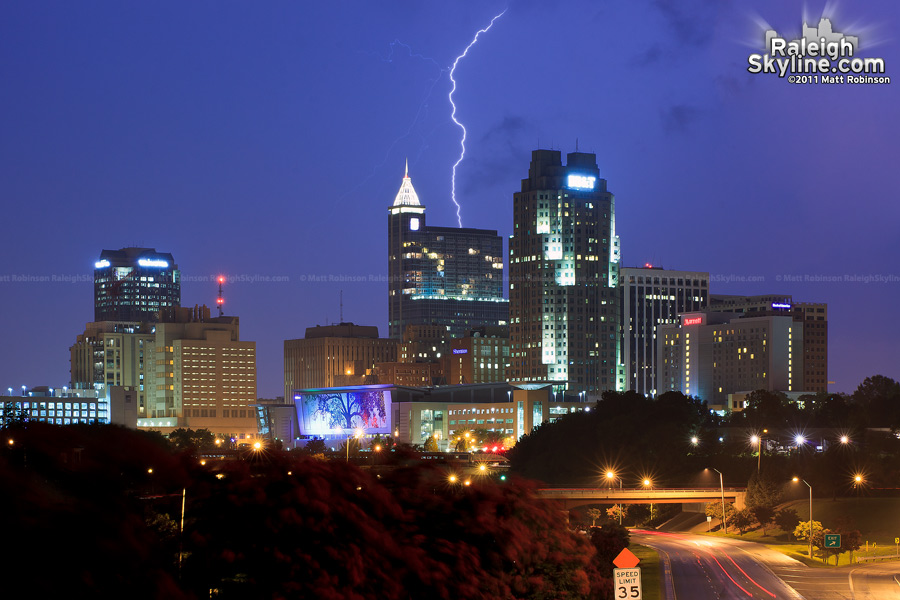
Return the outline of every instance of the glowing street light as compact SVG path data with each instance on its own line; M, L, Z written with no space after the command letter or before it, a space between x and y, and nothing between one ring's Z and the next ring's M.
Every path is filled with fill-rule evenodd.
M843 445L848 445L850 442L850 438L846 435L842 435L840 438L840 443Z
M809 487L809 518L808 537L809 543L808 556L811 560L812 556L812 524L813 520L812 513L812 488L810 484L806 481L795 476L792 481L796 482L801 481Z
M692 436L690 439L691 443L693 446L697 446L699 443L699 438L696 436Z

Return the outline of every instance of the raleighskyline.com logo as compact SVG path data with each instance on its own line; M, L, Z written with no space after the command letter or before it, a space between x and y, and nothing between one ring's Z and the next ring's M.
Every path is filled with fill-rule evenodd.
M890 77L880 76L886 72L884 58L862 57L856 56L859 45L858 37L833 31L830 19L823 17L816 28L803 23L803 36L790 41L778 35L775 30L767 30L765 34L765 54L751 54L748 59L748 72L753 73L774 73L792 83L855 84L890 84Z

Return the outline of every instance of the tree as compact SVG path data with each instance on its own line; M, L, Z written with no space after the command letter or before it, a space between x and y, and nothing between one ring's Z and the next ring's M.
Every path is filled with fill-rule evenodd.
M588 517L592 519L591 527L595 526L596 520L600 518L603 514L601 510L597 508L591 508L586 511Z
M215 436L212 432L205 428L195 430L191 429L179 428L170 433L168 436L169 441L179 450L184 451L188 451L193 453L211 451L215 450Z
M775 514L774 519L775 524L782 530L788 533L790 536L801 521L795 509L789 508L785 508L780 510Z
M705 512L707 516L723 521L722 508L722 503L719 501L714 501L706 504ZM730 521L733 517L735 510L734 505L730 503L725 503L725 514L726 520Z
M750 510L762 529L764 535L766 535L766 528L773 520L775 516L775 509L770 506L759 505L752 508Z
M8 427L17 425L21 425L27 422L27 413L19 402L11 401L3 404L2 427Z
M821 546L824 530L821 522L813 520L814 521L801 521L796 527L793 533L795 538L802 541L805 541L809 539L810 525L812 529L812 542L814 546Z
M617 522L621 522L628 513L628 507L629 506L625 505L616 504L606 510L607 516Z
M424 452L438 452L439 450L437 441L434 436L430 435L426 438L424 445Z
M614 522L610 522L600 527L591 529L591 542L596 550L595 561L599 571L604 577L611 577L613 572L613 561L624 548L628 547L630 540L630 535L627 529Z
M746 503L748 507L752 508L758 506L762 506L773 507L780 503L783 497L783 488L782 484L768 477L764 473L752 475L747 485Z
M734 527L738 530L740 535L749 530L754 522L753 516L748 509L743 509L739 510L736 510L730 520Z

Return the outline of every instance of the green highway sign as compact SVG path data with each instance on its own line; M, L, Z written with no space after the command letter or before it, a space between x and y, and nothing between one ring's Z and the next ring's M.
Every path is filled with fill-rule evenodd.
M841 534L825 534L824 539L825 544L825 548L841 548Z

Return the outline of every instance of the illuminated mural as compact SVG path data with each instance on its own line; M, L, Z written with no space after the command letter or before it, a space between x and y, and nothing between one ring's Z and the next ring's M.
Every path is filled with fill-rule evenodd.
M317 393L307 393L295 396L295 401L301 414L303 433L307 435L321 435L332 434L337 429L346 430L361 429L368 433L388 433L390 429L386 407L390 405L390 391L382 389L362 389L358 391L340 391Z

